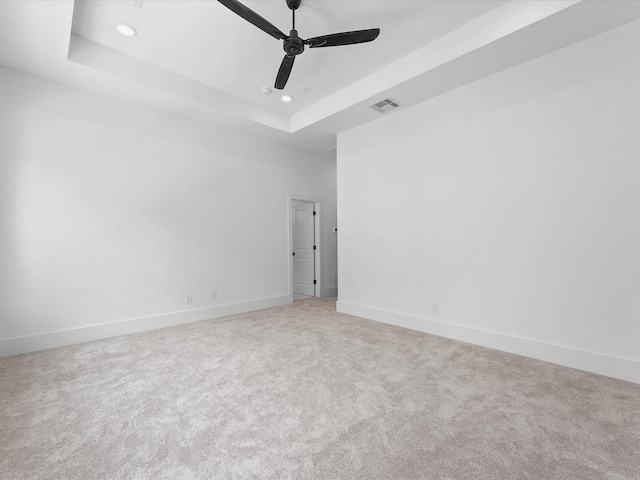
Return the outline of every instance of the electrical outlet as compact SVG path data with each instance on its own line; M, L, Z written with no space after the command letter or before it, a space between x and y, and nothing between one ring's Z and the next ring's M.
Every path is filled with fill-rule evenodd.
M187 294L185 298L185 303L192 303L192 294Z
M439 310L439 306L437 302L431 302L431 313L437 314Z
M212 300L217 300L217 290L212 290L211 293L211 300L214 301Z

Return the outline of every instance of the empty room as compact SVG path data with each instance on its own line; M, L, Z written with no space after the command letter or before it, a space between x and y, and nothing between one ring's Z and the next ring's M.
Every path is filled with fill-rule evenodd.
M0 2L0 479L307 479L638 480L640 470L640 0L4 0Z

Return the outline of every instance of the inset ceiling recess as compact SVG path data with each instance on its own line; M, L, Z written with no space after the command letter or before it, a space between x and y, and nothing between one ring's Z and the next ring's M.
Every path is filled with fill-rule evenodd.
M400 104L395 100L391 98L387 98L387 99L380 101L370 107L372 108L380 113L384 113L394 109L400 107Z
M286 0L192 1L146 1L142 0L39 2L36 17L27 2L0 2L0 12L5 4L25 22L16 23L10 33L23 35L7 49L0 48L0 65L60 80L100 92L113 82L114 96L173 112L181 111L197 120L241 125L257 124L255 129L279 141L295 143L298 148L316 153L329 146L336 134L372 120L369 106L382 113L419 103L640 18L640 1L586 1L440 0L418 1L374 0L324 1L302 0L295 14L301 34L313 35L350 29L363 33L378 27L382 32L374 42L329 48L313 46L303 42L305 52L297 57L285 90L276 89L272 83L279 54L286 37L297 43L286 29L279 41L247 19L269 19L276 25L292 27L293 13ZM45 39L58 49L54 70L49 48L36 49L32 38ZM114 28L120 23L135 27L137 36L123 38ZM339 39L342 46L351 36L346 31ZM295 97L288 103L278 100L285 94ZM256 12L254 16L244 9L244 3ZM262 93L261 86L271 90L272 94ZM95 81L98 73L104 80Z

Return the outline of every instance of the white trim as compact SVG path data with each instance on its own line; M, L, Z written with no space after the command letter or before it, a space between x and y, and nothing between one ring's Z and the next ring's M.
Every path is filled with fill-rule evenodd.
M315 243L316 247L315 256L315 270L316 284L314 290L314 296L318 297L322 297L323 264L322 259L323 246L322 242L323 224L323 202L321 197L316 197L291 193L287 195L288 242L287 246L288 250L287 254L289 265L289 295L293 303L293 260L292 256L293 246L293 201L313 202L316 213L315 223Z
M106 324L94 325L22 337L0 340L0 357L4 357L97 340L194 322L222 317L230 315L285 305L291 303L290 297L286 295L278 296L198 309L175 312L153 316L124 320Z
M607 376L640 384L640 361L575 348L471 327L462 325L449 323L439 320L415 316L342 301L338 301L336 307L337 311L343 313L440 336L523 356L589 372Z

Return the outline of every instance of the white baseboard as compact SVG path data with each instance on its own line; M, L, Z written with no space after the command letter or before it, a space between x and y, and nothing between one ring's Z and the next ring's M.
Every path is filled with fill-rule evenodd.
M268 308L291 304L291 299L289 295L280 296L196 309L102 324L2 340L0 340L0 357L4 357L102 339L199 321Z
M448 338L515 354L585 371L636 383L640 383L640 361L559 345L461 325L448 323L438 320L409 315L341 301L337 301L337 312L339 312Z

